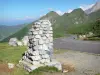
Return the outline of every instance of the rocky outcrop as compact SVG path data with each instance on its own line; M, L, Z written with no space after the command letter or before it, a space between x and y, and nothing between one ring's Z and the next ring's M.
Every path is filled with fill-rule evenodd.
M10 46L17 46L17 42L19 40L16 38L10 38L9 43Z
M11 38L9 41L9 45L12 46L23 46L23 44L20 40L19 42L17 38Z
M29 42L28 36L24 36L22 40L23 45L26 46L28 45L28 40Z
M21 41L17 41L17 45L19 46L23 46L23 43Z

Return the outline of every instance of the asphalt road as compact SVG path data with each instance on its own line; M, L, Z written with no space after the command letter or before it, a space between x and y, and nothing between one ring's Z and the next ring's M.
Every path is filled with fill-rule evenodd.
M59 38L54 40L54 48L59 49L64 49L71 50L75 50L85 52L93 53L100 54L100 41L88 41L76 40L71 37L66 37L64 38Z

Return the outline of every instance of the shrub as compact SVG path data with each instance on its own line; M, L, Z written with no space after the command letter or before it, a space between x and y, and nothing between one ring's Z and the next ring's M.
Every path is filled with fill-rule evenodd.
M40 67L31 72L30 75L43 75L43 72L47 72L51 73L55 72L59 72L60 71L56 68L54 67L50 67L46 66L44 67Z

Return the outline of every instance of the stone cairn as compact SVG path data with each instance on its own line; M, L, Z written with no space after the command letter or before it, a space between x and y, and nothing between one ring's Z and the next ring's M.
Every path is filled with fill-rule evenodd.
M24 53L22 58L19 62L19 64L23 65L24 68L30 72L35 69L41 66L47 66L45 65L51 66L49 65L53 66L51 65L55 66L53 65L57 63L54 62L54 64L50 63L52 62L51 58L52 60L53 45L53 31L52 26L49 20L40 20L37 22L35 22L31 29L30 29L28 34L29 36L28 35L29 40L28 45L28 50Z

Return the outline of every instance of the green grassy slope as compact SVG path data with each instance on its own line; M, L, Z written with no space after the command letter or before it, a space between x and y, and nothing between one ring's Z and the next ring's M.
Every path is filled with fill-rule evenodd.
M53 11L51 11L45 15L39 19L41 20L42 19L46 19L51 20L49 21L53 24L56 20L59 16L60 17L60 15L59 15L55 12Z
M33 23L29 24L17 32L12 35L8 36L8 37L3 39L1 42L5 42L9 41L10 38L15 37L20 40L26 35L27 35L29 29L31 28L32 24Z
M31 23L20 30L14 34L9 36L1 41L1 42L5 42L9 41L10 38L15 37L19 39L20 41L26 34L27 36L28 31L31 27L34 22L32 23ZM43 19L48 19L53 23L55 19L56 18L60 16L55 12L52 11L50 12L46 15L40 18L40 20Z
M0 40L1 40L6 37L8 37L8 36L13 34L14 33L18 31L26 25L24 24L22 25L10 26L3 26L5 25L0 26Z
M90 25L91 27L91 23L96 22L94 21L100 18L100 13L99 15L100 11L100 10L99 10L88 15L81 9L79 8L74 10L70 13L65 13L64 15L60 16L56 13L57 12L52 11L48 13L44 16L40 18L40 20L43 19L49 19L53 25L54 37L54 38L61 37L66 35L66 33L80 34L84 34L89 32L90 30L91 32ZM31 27L32 23L22 29L16 33L8 37L1 41L7 41L12 37L16 37L20 40L23 36L27 34L30 27Z
M99 19L100 19L100 10L97 11L92 13L88 15L88 18L86 23L84 24L80 24L76 26L75 25L71 27L69 27L67 31L70 33L79 34L84 34L92 31L91 26L94 25L95 21Z
M97 20L100 19L100 10L99 10L95 12L94 12L90 14L89 13L89 18L91 21L92 22Z
M79 8L79 9L72 10L74 11L70 13L66 13L62 16L56 19L56 24L55 22L53 26L54 30L54 35L55 33L54 37L64 36L67 32L67 28L68 29L70 28L68 27L79 26L82 24L86 23L88 18L88 17L83 10Z

